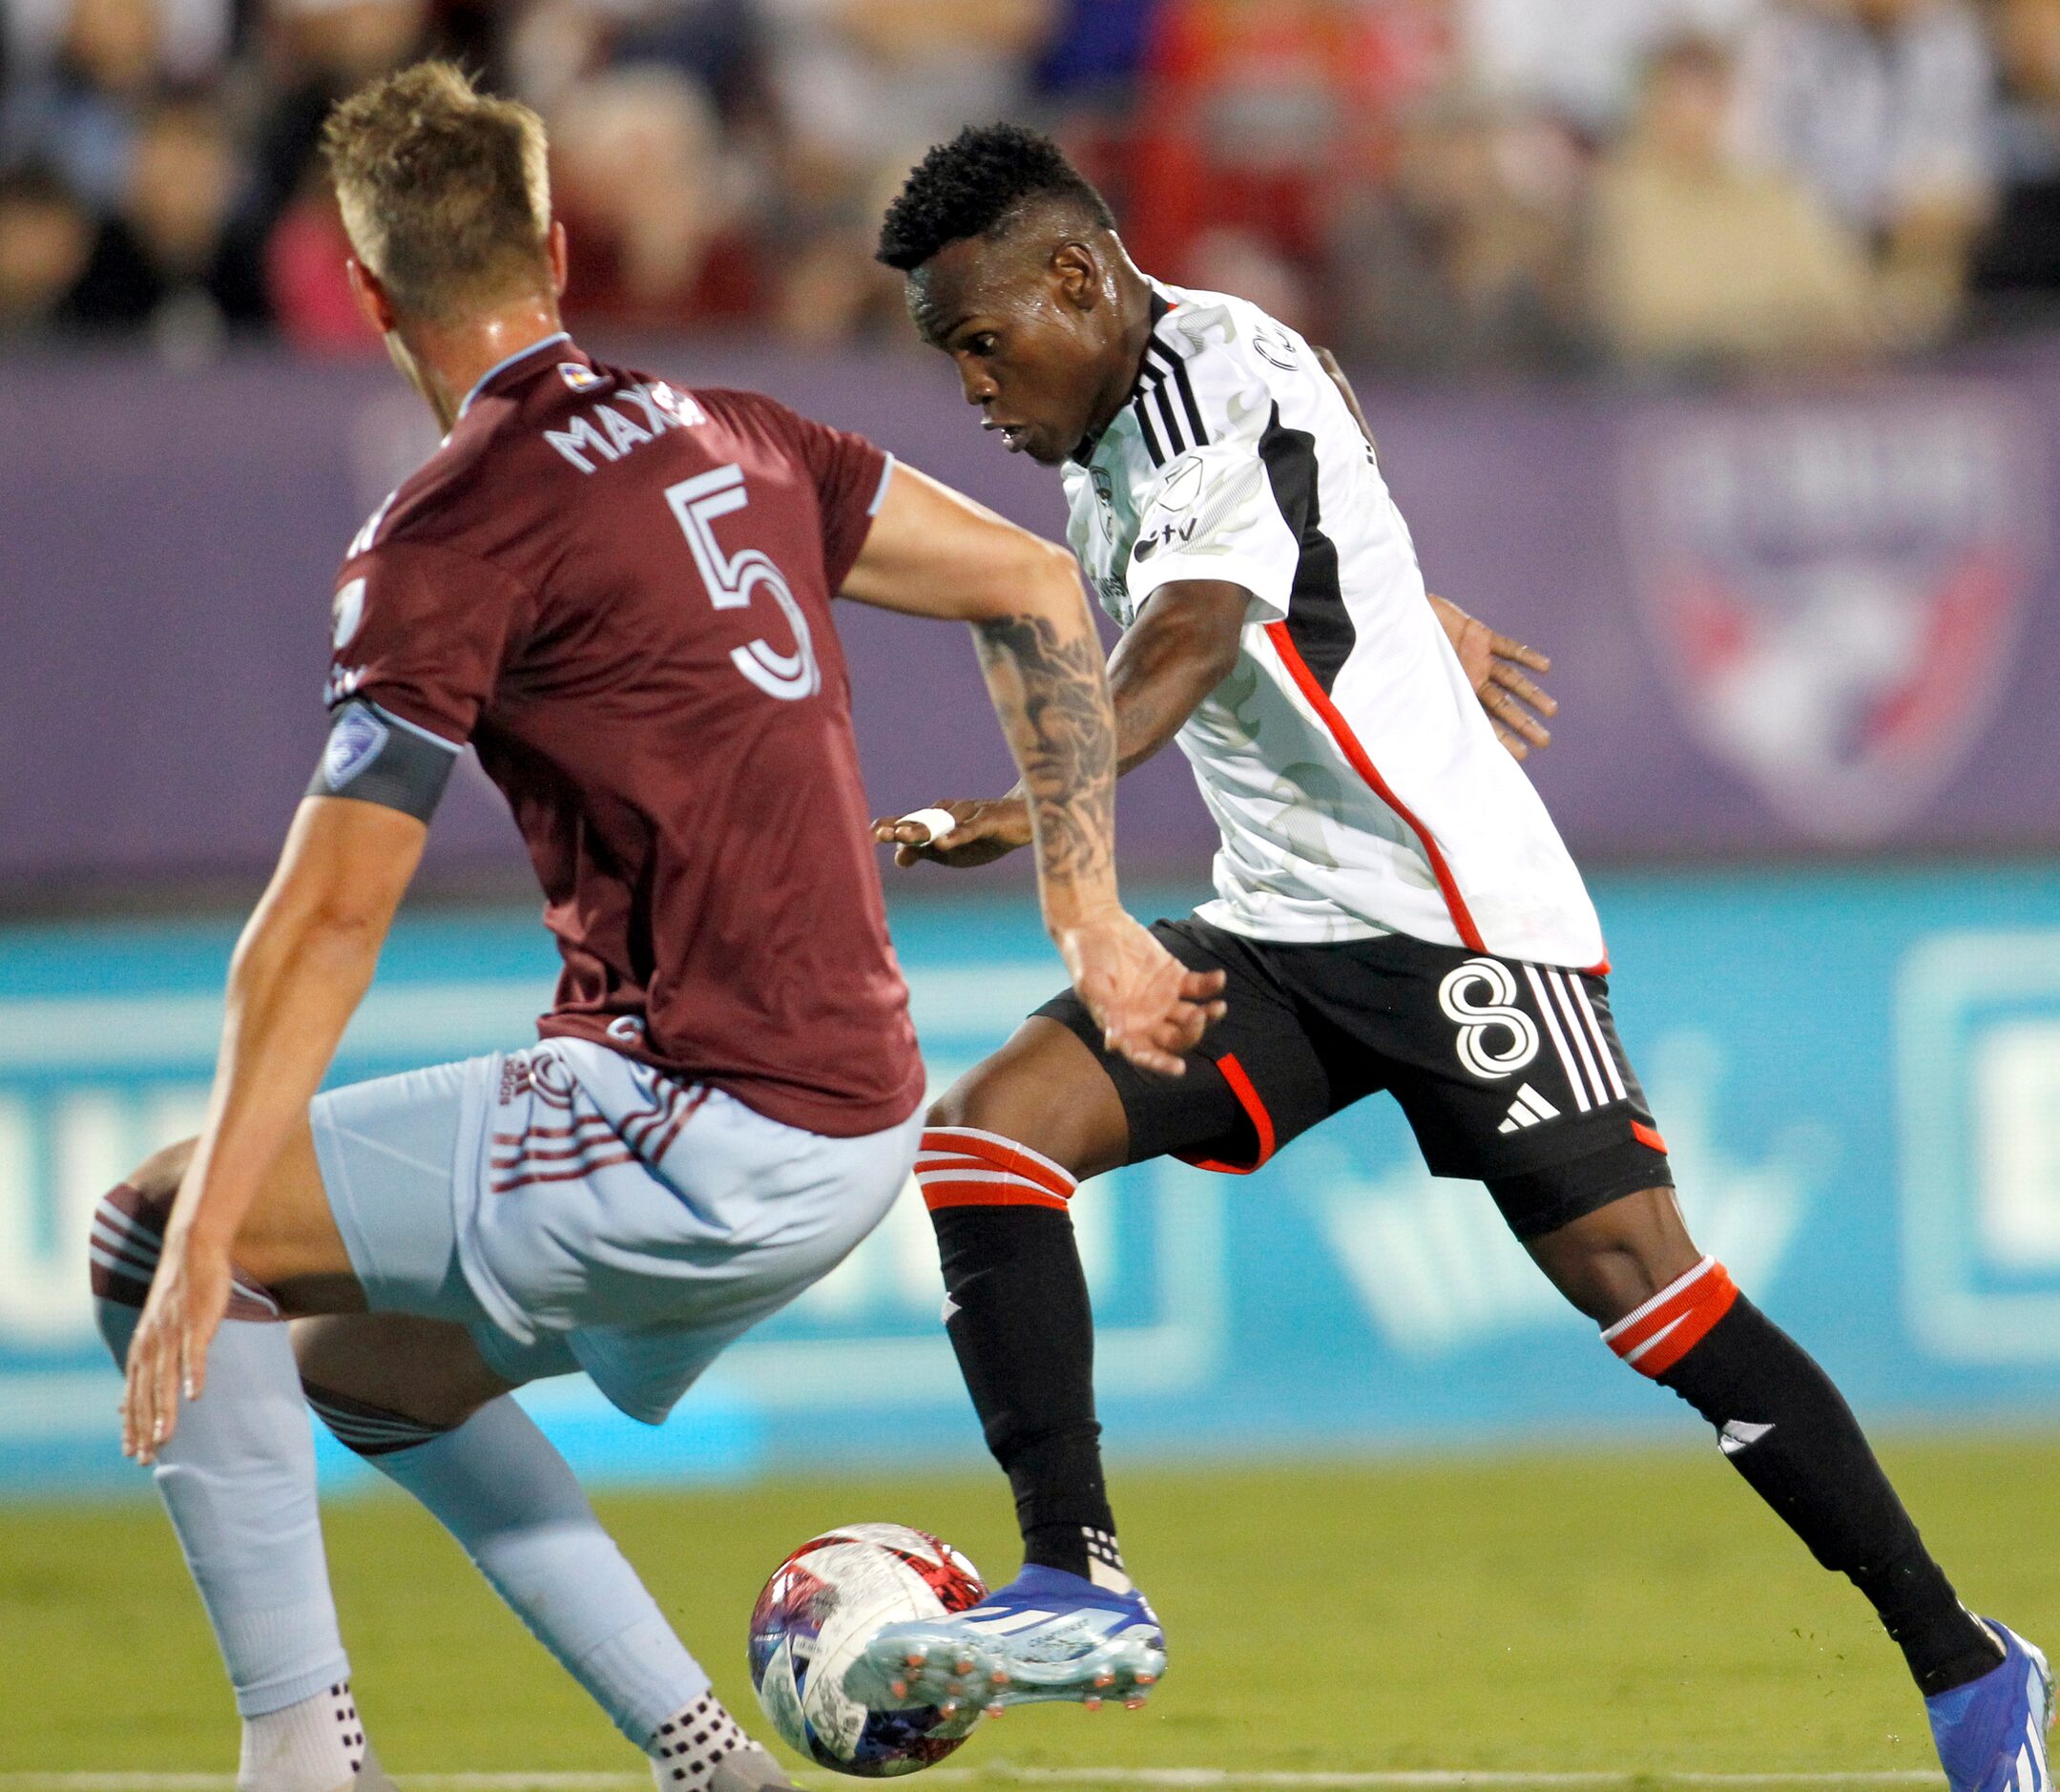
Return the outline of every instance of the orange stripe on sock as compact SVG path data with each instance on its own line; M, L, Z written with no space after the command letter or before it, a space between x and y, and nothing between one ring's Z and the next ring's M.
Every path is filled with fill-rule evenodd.
M937 1128L923 1134L915 1174L929 1211L964 1206L1039 1207L1065 1212L1076 1182L1054 1165L1011 1142L965 1129Z
M926 1208L931 1211L959 1206L1037 1206L1064 1212L1069 1210L1067 1199L1015 1182L966 1180L946 1179L936 1183L921 1181Z
M1604 1334L1607 1343L1621 1359L1646 1376L1655 1378L1676 1365L1721 1320L1737 1299L1738 1289L1723 1265L1713 1261L1698 1267L1627 1321Z

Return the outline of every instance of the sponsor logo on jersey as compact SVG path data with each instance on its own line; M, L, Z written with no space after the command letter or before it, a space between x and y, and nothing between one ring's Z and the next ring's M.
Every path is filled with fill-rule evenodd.
M1774 811L1803 831L1826 841L1865 842L1889 836L1943 789L1993 718L2044 542L2043 454L2031 423L2006 393L1977 392L1736 407L1724 404L1668 415L1634 433L1626 461L1626 517L1644 616L1695 734L1712 756L1746 780Z
M596 388L605 384L605 378L593 369L581 364L568 362L558 364L557 370L568 387L576 392L586 392Z
M336 592L332 604L332 643L335 650L342 651L355 635L362 621L366 592L366 579L361 575L347 582Z
M1134 550L1134 558L1140 561L1149 559L1162 547L1171 547L1190 541L1196 533L1196 524L1192 519L1182 524L1168 523L1139 537Z
M389 738L389 729L365 708L355 707L344 710L338 718L330 733L324 752L323 767L325 783L337 790L349 782L376 757Z

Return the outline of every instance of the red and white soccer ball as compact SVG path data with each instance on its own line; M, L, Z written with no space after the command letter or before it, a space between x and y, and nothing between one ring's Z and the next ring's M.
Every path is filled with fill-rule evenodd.
M771 1576L753 1610L749 1646L752 1679L762 1708L783 1740L822 1766L860 1777L893 1777L916 1772L947 1757L966 1740L982 1713L976 1702L947 1719L936 1709L876 1711L860 1704L843 1690L843 1677L866 1643L886 1624L943 1616L977 1606L988 1592L972 1563L960 1551L926 1532L891 1523L846 1526L814 1538L793 1552Z

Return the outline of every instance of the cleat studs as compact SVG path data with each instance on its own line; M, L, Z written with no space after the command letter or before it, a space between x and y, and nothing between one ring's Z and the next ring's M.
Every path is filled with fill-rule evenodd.
M903 1664L911 1669L919 1669L924 1665L926 1658L925 1651L911 1649L905 1656Z
M890 1682L890 1692L897 1698L906 1697L908 1692L908 1686L906 1681L903 1679L897 1679Z
M989 1677L992 1684L998 1687L1009 1685L1010 1677L1006 1668L997 1667L991 1671Z
M1100 1697L1091 1696L1083 1699L1083 1709L1091 1713L1099 1712L1103 1707L1104 1701Z
M991 1720L998 1720L1003 1717L1006 1707L999 1701L988 1703L985 1708L985 1716Z
M1092 1683L1097 1690L1107 1689L1114 1684L1114 1676L1111 1673L1104 1671L1094 1677Z
M1125 1710L1134 1711L1143 1709L1147 1701L1142 1696L1127 1698L1123 1700Z
M973 1658L968 1655L962 1654L957 1659L955 1671L960 1677L969 1677L975 1666Z
M1155 1684L1158 1677L1155 1674L1149 1673L1139 1673L1135 1677L1135 1684L1140 1687L1150 1687Z

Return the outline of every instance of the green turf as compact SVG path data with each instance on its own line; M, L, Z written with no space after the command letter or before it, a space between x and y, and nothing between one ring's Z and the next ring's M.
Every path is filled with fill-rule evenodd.
M1128 1556L1167 1621L1174 1665L1145 1714L1021 1711L981 1733L953 1763L1327 1769L1439 1768L1772 1771L1919 1768L1932 1764L1921 1706L1861 1599L1816 1567L1714 1455L1696 1451L1123 1474L1118 1487ZM229 1770L235 1725L211 1641L166 1526L154 1506L0 1509L0 1769ZM330 1558L362 1706L393 1770L635 1769L636 1758L501 1609L440 1532L404 1500L370 1496L330 1508ZM838 1523L885 1517L939 1531L993 1571L1013 1568L1006 1494L989 1475L947 1479L841 1480L601 1501L605 1518L738 1711L758 1718L742 1667L745 1615L766 1572L803 1537ZM2060 1440L1900 1444L1883 1455L1966 1596L2037 1638L2060 1639L2060 1558L2053 1550Z

